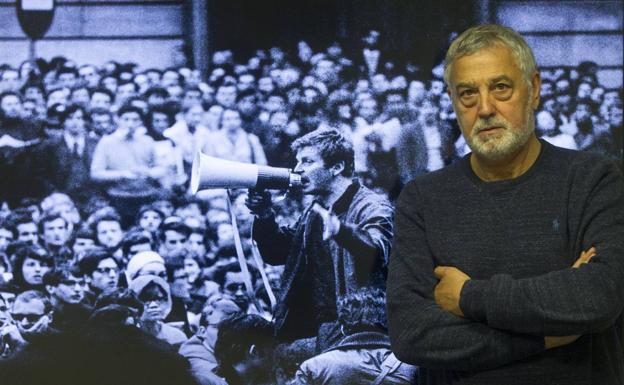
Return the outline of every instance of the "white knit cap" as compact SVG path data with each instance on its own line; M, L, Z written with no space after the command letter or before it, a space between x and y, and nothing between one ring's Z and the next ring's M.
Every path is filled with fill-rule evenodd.
M164 259L157 253L153 251L143 251L138 253L130 259L127 265L126 272L128 281L135 279L137 274L142 268L148 264L153 263L159 263L163 265L165 264Z

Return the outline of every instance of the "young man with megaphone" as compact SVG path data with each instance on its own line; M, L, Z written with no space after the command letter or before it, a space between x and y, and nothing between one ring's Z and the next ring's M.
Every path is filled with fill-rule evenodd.
M293 171L301 176L301 188L304 194L313 196L313 200L293 227L279 227L275 220L269 192L250 189L246 204L254 215L253 236L265 261L274 265L286 265L282 280L282 294L278 301L275 317L276 336L284 342L317 336L321 325L334 323L337 318L337 298L364 286L384 286L392 236L393 209L385 197L377 194L360 184L353 176L354 152L351 143L336 130L317 130L297 139L291 147L296 154L297 164Z

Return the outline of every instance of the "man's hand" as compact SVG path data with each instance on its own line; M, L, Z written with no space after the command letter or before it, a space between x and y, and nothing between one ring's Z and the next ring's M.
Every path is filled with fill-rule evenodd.
M26 342L19 331L16 325L11 323L5 326L0 332L0 336L2 341L6 341L12 348L22 345L26 344Z
M572 267L573 268L577 268L581 266L583 264L589 263L592 257L596 255L596 251L595 247L592 247L586 251L581 252L581 253L580 257L576 260Z
M546 349L550 349L555 348L569 344L577 340L581 335L572 335L570 336L544 336L544 344ZM583 264L589 263L592 257L596 255L596 251L595 247L591 247L591 248L585 251L581 252L580 256L575 262L571 268L579 268Z
M265 190L248 189L248 195L245 201L245 204L252 214L261 219L266 219L272 215L272 202L270 193Z
M336 215L330 211L324 208L319 204L315 203L312 208L315 211L320 215L323 221L323 240L327 240L337 235L339 231L340 227L340 221Z
M443 266L439 266L434 269L434 273L439 282L434 289L434 297L435 301L441 308L458 316L463 317L464 315L459 305L461 291L465 282L471 278L456 267Z

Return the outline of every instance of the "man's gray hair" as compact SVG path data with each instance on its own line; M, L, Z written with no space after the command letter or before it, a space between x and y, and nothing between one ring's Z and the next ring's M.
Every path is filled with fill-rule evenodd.
M448 50L445 58L444 79L446 84L450 89L450 78L451 68L454 61L461 57L472 54L478 51L498 44L502 44L510 49L517 65L523 73L525 79L530 85L533 74L537 71L537 65L532 50L520 34L513 30L503 26L491 24L472 27L465 31L453 41Z

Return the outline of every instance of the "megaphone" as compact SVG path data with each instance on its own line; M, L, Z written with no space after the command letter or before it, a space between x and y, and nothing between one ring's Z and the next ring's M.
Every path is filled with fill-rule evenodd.
M291 172L289 169L265 166L227 160L209 156L198 151L195 155L192 166L190 184L191 193L195 194L200 190L215 188L247 188L270 189L285 189L302 184L301 179L301 175Z

